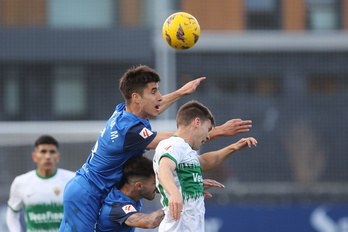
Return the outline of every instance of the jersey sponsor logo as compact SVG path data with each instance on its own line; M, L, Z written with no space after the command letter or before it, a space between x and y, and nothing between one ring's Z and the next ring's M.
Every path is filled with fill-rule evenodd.
M137 211L133 205L126 205L122 207L123 211L127 214L133 212L137 212Z
M139 135L140 135L145 139L153 134L154 133L145 127L140 131Z
M28 220L29 220L35 223L45 223L60 222L62 219L64 214L62 213L64 212L56 212L48 211L46 212L40 213L30 212L26 215L28 215Z
M194 182L203 182L203 177L197 173L192 173L193 178Z

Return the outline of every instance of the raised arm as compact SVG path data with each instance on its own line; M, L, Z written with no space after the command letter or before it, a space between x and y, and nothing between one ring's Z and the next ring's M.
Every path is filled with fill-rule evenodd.
M204 193L204 197L207 198L211 198L212 196L212 194L206 191L208 189L214 187L225 188L225 186L219 182L215 180L209 179L204 179L203 181L204 191L205 189Z
M149 149L155 149L157 147L158 143L164 139L166 139L174 135L174 132L157 132L156 137L151 141L146 148Z
M252 122L251 120L233 119L230 120L219 126L214 127L210 132L209 134L210 138L210 140L213 140L219 137L228 136L233 136L240 133L248 132L252 126L251 124Z
M148 229L152 229L158 227L163 219L165 215L163 210L161 209L160 209L156 211L148 214L144 213L135 213L130 216L125 220L125 224L129 225L128 226L141 228Z
M205 77L201 77L187 83L179 89L171 93L164 95L163 98L160 109L160 114L162 113L170 106L182 97L186 95L188 95L194 92L199 84L204 80L207 78Z
M241 150L247 147L255 146L257 145L257 141L253 138L251 137L247 137L249 138L243 138L239 140L239 141L235 143L225 147L219 150L205 153L199 156L200 164L203 172L204 172L208 171L217 167L225 161L236 151Z

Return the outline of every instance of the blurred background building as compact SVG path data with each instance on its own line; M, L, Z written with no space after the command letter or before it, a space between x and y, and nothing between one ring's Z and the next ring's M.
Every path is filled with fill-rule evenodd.
M118 80L128 68L141 64L156 68L162 77L161 90L162 94L175 90L188 81L200 76L208 77L194 94L183 98L163 115L152 121L156 130L175 130L175 114L180 105L191 99L199 100L211 109L219 125L232 118L252 119L253 125L251 132L232 138L222 138L204 145L201 152L213 150L229 144L244 136L254 136L259 142L258 147L239 152L217 170L205 174L204 178L213 178L225 184L227 189L213 189L214 199L207 199L207 232L220 231L297 231L341 232L348 231L348 126L346 122L348 117L348 0L219 0L213 1L191 0L0 0L0 189L0 201L4 212L11 182L15 176L34 168L30 155L36 138L42 134L53 134L61 143L61 167L76 170L85 162L99 132L117 104L124 100L118 90ZM161 36L161 28L164 20L175 11L186 11L197 17L202 30L200 39L194 47L185 51L175 51L165 44ZM148 209L159 207L158 203L148 203ZM0 223L0 231L6 231L5 227Z

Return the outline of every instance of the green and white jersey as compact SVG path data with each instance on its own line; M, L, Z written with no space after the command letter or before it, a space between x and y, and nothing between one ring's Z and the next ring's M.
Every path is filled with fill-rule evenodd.
M14 212L18 212L24 209L26 222L27 232L54 232L58 231L63 215L63 194L66 183L75 175L75 173L64 169L57 169L56 173L52 176L48 178L44 178L38 175L36 170L30 171L15 178L11 186L10 197L8 201L8 205Z
M204 201L204 193L202 172L199 161L197 151L193 150L190 145L181 138L176 136L173 136L160 142L157 147L153 160L153 164L156 177L156 184L161 196L161 202L164 207L165 217L159 227L159 232L168 231L172 232L177 231L181 231L204 232L204 216L205 212ZM173 174L175 183L182 195L184 202L184 208L179 221L175 221L170 217L169 212L168 204L170 196L163 188L158 179L158 170L160 159L165 156L168 157L176 163L176 168Z

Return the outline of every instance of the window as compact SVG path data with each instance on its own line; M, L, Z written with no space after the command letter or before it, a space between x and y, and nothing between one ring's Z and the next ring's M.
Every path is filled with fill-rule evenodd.
M54 113L58 118L63 119L74 119L83 117L86 112L87 106L86 100L87 96L86 91L86 84L84 80L84 71L82 67L70 66L60 66L56 68L54 73L55 77L53 89L54 89L53 100L53 109Z
M115 23L116 1L110 0L48 0L48 22L51 27L70 28L93 28L112 27Z
M338 29L338 17L337 2L334 0L307 0L307 7L308 11L307 13L308 29L313 30L323 30Z
M266 30L279 29L279 19L277 1L275 0L246 0L245 2L246 6L245 6L247 14L247 26L249 30Z
M5 78L4 98L4 102L5 114L9 116L14 116L19 114L20 110L20 97L19 92L20 94L19 87L19 70L14 67L9 67L5 69L5 73L6 79Z
M249 93L258 95L269 96L273 96L279 93L280 84L279 83L279 78L277 78L266 76L259 76L248 79L247 88Z
M339 92L339 88L337 78L333 76L327 75L314 75L308 79L308 89L310 94L317 94L321 95L325 94L327 95L332 94L336 94Z

